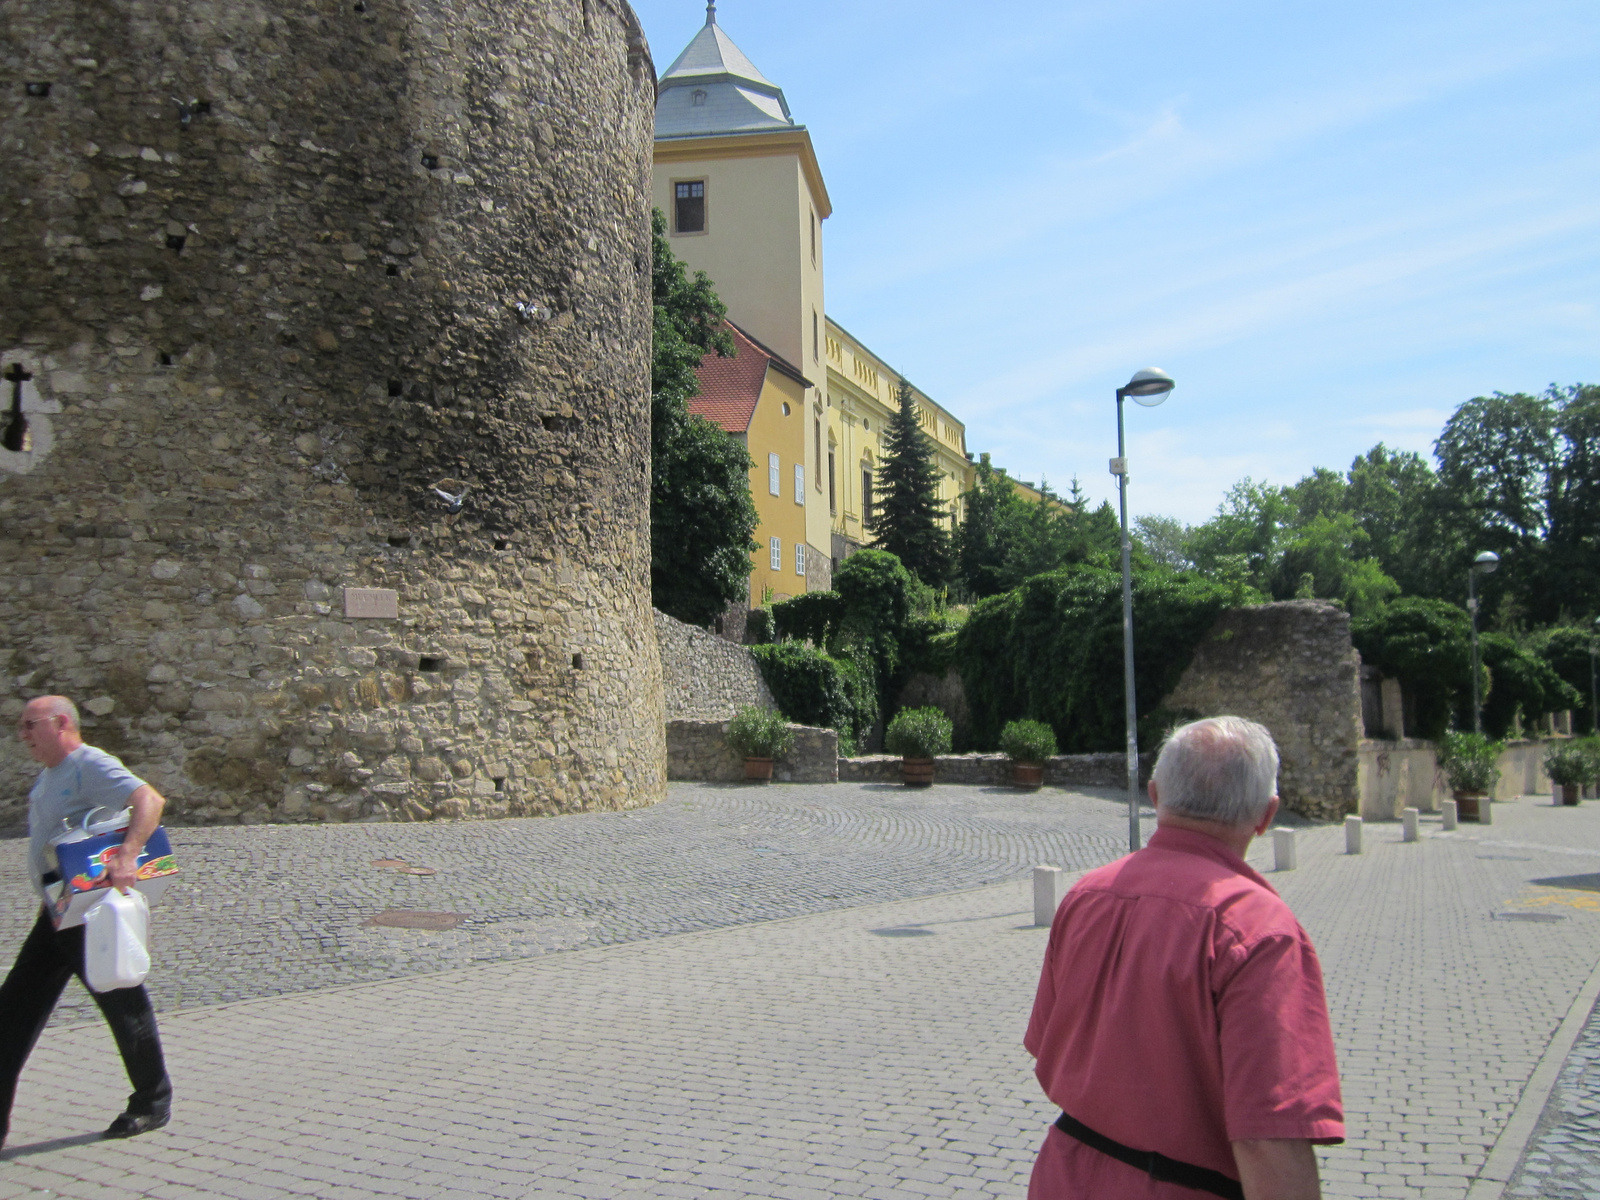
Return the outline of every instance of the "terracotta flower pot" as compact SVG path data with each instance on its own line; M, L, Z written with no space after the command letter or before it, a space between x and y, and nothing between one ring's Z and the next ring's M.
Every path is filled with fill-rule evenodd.
M1557 784L1552 786L1559 799L1560 803L1564 806L1578 806L1581 798L1581 785L1575 784Z
M744 776L747 781L770 782L772 777L774 760L769 757L745 757L744 762Z
M1044 768L1042 764L1037 764L1014 762L1011 767L1011 782L1013 787L1031 790L1038 790L1043 784Z
M1452 793L1458 805L1458 819L1463 820L1481 820L1480 804L1487 805L1490 801L1486 793L1457 790Z
M934 761L930 758L908 758L902 759L902 780L907 787L928 787L933 783Z

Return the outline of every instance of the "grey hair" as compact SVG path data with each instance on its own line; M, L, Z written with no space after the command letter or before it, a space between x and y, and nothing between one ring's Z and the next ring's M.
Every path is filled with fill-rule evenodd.
M1235 826L1254 826L1263 818L1276 791L1279 755L1271 734L1263 725L1235 716L1221 716L1188 723L1173 730L1163 743L1153 774L1160 807L1180 815Z
M76 706L69 698L62 696L43 696L32 702L43 709L43 716L62 716L67 718L69 727L75 730L80 729L80 716Z

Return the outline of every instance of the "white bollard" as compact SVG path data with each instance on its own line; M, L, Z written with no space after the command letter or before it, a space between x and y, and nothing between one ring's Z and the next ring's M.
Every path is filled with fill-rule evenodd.
M1493 825L1492 797L1486 796L1478 800L1479 825Z
M1347 815L1344 819L1346 855L1358 855L1362 853L1363 818L1356 815Z
M1052 925L1060 897L1060 881L1063 873L1060 868L1041 864L1033 869L1034 925L1047 927Z
M1456 800L1446 800L1441 802L1442 824L1443 830L1448 831L1456 830L1458 826L1458 806Z
M1415 807L1406 807L1402 809L1403 842L1416 842L1419 837L1419 810Z
M1279 871L1294 870L1297 864L1295 830L1286 828L1274 828L1272 832L1275 860L1275 870Z

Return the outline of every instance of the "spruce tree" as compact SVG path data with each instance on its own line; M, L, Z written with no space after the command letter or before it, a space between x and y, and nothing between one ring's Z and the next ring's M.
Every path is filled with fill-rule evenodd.
M884 434L884 457L879 472L870 531L874 536L873 545L896 555L923 583L936 588L945 584L950 572L950 537L940 522L943 505L936 495L940 474L934 462L934 446L918 425L915 398L910 384L901 377L896 387L899 408Z

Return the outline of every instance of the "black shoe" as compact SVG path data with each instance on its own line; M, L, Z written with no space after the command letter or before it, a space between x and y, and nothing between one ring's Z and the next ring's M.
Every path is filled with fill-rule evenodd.
M106 1130L103 1136L107 1138L128 1138L152 1131L167 1125L170 1119L170 1110L164 1110L159 1112L139 1114L125 1112L117 1117Z

